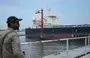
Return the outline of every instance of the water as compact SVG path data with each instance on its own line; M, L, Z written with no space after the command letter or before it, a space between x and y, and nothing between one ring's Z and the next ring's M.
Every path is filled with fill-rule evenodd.
M48 43L43 43L43 53L42 54L43 56L47 56L52 54L57 55L57 54L60 54L60 52L65 51L66 50L66 41L55 41L55 42L48 42ZM72 41L71 39L69 43L69 50L71 50L71 49L79 48L79 47L83 47L84 46L84 42L83 42L84 40L80 43L81 40L77 41L77 40L74 41L74 40ZM77 42L75 43L75 41ZM83 42L83 43L82 42ZM77 43L77 44L76 44ZM79 43L79 44L78 44Z

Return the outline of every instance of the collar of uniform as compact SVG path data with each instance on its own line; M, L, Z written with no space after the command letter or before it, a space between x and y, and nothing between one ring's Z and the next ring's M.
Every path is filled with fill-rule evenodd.
M17 30L13 30L12 28L8 28L8 30L17 32Z

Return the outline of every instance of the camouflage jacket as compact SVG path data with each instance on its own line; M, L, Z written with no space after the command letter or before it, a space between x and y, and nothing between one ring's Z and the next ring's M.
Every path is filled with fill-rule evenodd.
M20 48L20 41L17 31L10 28L9 28L3 32L1 36L3 37L7 32L8 34L7 35L4 40L3 46L2 49L3 47L2 52L3 58L23 58L23 55ZM9 32L10 33L8 33L8 32Z

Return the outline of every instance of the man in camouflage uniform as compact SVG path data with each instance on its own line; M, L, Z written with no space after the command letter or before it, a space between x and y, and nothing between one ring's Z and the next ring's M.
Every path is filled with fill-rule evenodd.
M20 27L19 21L20 21L23 19L19 19L14 16L10 16L7 20L7 23L8 29L2 33L2 37L6 35L4 34L7 34L4 40L2 48L2 55L3 57L1 58L24 58L20 48L20 41L19 37L17 33L17 30L19 30L19 25Z

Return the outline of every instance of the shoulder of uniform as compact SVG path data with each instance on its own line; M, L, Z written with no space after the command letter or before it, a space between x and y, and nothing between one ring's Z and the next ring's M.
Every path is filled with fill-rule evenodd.
M5 31L0 31L0 36L2 36L8 32L7 30L3 30Z
M12 38L14 36L18 36L17 32L13 31L9 31L8 35L7 36L7 37Z

